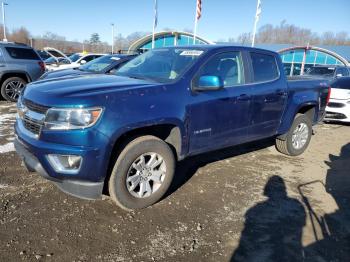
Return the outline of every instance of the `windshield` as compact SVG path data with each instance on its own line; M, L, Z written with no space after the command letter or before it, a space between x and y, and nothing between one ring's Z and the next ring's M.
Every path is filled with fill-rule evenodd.
M132 77L132 78L149 79L156 81L163 82L170 82L176 79L186 71L188 67L194 63L204 52L203 50L199 49L171 48L167 48L165 49L156 49L148 51L132 60L126 64L117 71L116 75Z
M94 72L102 72L103 70L114 62L121 59L118 57L116 57L110 56L106 55L108 56L103 56L93 60L79 67L80 70Z
M69 55L69 59L73 62L76 62L78 59L82 57L80 54L74 54L70 56Z
M56 63L57 61L55 58L51 57L49 58L48 58L43 62L48 63Z

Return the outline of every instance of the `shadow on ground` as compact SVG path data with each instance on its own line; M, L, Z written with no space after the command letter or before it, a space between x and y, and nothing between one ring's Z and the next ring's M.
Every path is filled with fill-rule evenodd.
M178 163L174 177L173 181L165 197L165 198L169 196L190 180L192 176L196 173L199 168L203 167L208 164L230 158L240 155L249 153L254 151L263 149L274 145L275 141L274 139L264 139L266 140L257 141L227 148L187 158L184 160Z
M264 194L268 199L259 203L247 211L245 215L245 226L242 232L239 245L232 255L231 261L350 261L350 152L350 143L342 147L340 156L329 155L330 161L325 163L329 166L326 179L326 185L321 181L313 181L299 186L298 188L305 206L306 206L306 211L300 201L287 196L285 184L282 178L278 176L274 176L270 178L265 187ZM310 201L302 192L301 187L314 183L320 183L324 188L334 199L338 205L338 209L333 213L322 216L317 215ZM313 244L305 247L302 246L302 232L306 219L306 213L310 217L311 223L314 230L314 236L316 240ZM321 228L321 234L316 232L315 227Z
M303 227L305 224L306 215L302 203L297 200L287 196L286 187L283 179L278 176L273 176L267 182L264 190L264 194L268 199L255 205L246 212L245 217L245 226L242 232L239 246L234 253L231 261L300 261L303 257L303 250L301 240Z
M325 188L328 193L333 197L338 207L338 209L333 213L324 215L323 217L315 219L321 228L323 234L323 238L310 246L306 247L306 256L310 261L320 259L327 261L350 261L350 164L350 143L342 147L340 156L329 155L330 161L325 163L330 167L327 173ZM314 213L312 207L308 207L310 213Z

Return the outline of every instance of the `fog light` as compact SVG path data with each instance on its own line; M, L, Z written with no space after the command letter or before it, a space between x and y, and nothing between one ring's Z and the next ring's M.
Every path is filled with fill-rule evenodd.
M81 156L73 155L65 155L49 154L48 157L49 162L56 172L60 173L71 174L75 174L79 172L82 162L82 158Z

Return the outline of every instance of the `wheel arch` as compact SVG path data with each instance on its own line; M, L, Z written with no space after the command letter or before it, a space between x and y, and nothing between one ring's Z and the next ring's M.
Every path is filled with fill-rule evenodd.
M313 101L309 101L311 102L306 102L302 104L297 107L293 114L289 114L291 115L289 117L284 119L284 121L288 121L288 125L286 126L285 127L283 132L280 133L282 134L278 136L278 139L283 140L285 140L287 134L292 125L295 118L298 114L303 114L307 116L311 121L313 123L315 123L317 119L317 104Z
M112 148L109 155L108 163L108 167L105 179L104 186L104 191L107 189L108 181L115 162L120 152L124 149L126 145L134 139L141 136L151 135L159 138L166 142L170 147L174 153L175 159L179 160L183 158L183 146L182 148L183 140L183 131L180 126L173 123L163 123L161 124L151 125L140 127L136 127L123 132L113 139Z
M6 71L2 73L0 79L0 84L2 85L3 82L7 79L11 77L19 77L27 81L27 83L31 82L32 81L30 77L26 72L22 71Z

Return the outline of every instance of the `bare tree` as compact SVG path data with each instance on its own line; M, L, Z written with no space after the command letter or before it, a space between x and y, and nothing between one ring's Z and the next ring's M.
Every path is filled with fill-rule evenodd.
M27 44L30 44L30 34L28 30L26 28L22 27L21 28L13 30L11 34L9 36L9 40L15 42Z
M237 41L239 44L246 45L250 43L252 39L252 34L250 33L244 33L240 35L239 35L237 39Z
M256 43L281 43L286 44L305 45L310 44L315 45L319 44L330 45L350 45L350 38L346 32L340 32L336 33L330 32L324 32L320 37L317 33L313 32L309 29L299 27L292 24L288 24L284 19L279 25L275 26L271 24L267 24L260 27L257 33L256 38ZM238 36L237 41L242 44L246 44L250 36L248 33L244 33Z

